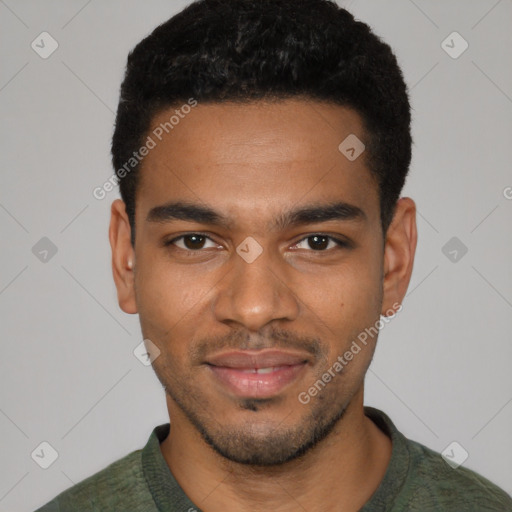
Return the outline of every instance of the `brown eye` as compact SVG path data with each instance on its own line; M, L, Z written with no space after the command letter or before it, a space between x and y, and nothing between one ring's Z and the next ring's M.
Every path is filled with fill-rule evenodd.
M317 250L323 250L327 248L329 244L329 237L316 235L314 236L308 237L308 243L310 248Z
M208 241L212 244L208 247L218 247L209 237L198 233L193 233L191 234L183 235L175 238L165 243L166 246L175 246L186 251L198 251L205 248L209 248L205 245Z
M294 247L299 248L311 249L317 252L325 252L331 249L343 247L347 247L349 245L343 241L327 235L316 234L306 237L297 243ZM301 243L304 246L300 247ZM307 247L305 246L307 243Z
M206 239L204 236L200 235L188 235L183 237L184 244L186 248L193 250L195 249L199 249L203 248Z

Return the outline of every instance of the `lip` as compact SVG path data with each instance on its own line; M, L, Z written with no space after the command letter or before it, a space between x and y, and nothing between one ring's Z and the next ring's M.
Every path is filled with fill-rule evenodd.
M219 354L212 357L206 362L216 380L234 394L241 397L252 398L268 398L274 396L280 392L288 385L299 378L306 366L309 358L303 354L276 350L254 351L245 350ZM262 369L262 373L257 372Z

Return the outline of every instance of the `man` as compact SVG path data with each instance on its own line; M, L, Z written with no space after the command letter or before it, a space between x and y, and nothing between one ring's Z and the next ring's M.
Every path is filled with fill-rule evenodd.
M133 452L58 496L40 510L193 511L453 511L512 510L511 497L486 479L465 468L452 469L437 453L404 437L382 411L363 406L364 378L374 352L379 328L399 311L412 273L417 237L414 201L400 195L411 160L410 109L406 87L392 50L352 15L328 0L203 0L192 5L156 29L129 54L111 149L122 198L113 202L110 229L113 273L120 306L126 313L139 314L148 354L166 394L170 423L156 427L144 449Z

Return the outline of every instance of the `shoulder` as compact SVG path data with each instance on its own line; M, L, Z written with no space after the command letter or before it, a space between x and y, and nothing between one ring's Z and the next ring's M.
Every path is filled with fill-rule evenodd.
M147 506L153 502L146 484L142 468L141 457L142 450L136 450L109 465L103 469L70 488L64 491L47 504L40 508L35 512L51 512L78 511L82 512L104 510L115 510L111 507L121 510L123 506L138 507Z
M462 466L452 467L444 460L441 454L415 441L407 440L410 457L410 470L404 486L407 490L408 501L417 507L422 505L426 507L435 505L435 510L454 511L512 511L512 499L507 493L478 473ZM418 510L428 510L428 508L418 508Z
M460 465L450 465L441 454L423 445L404 436L385 413L372 407L365 407L365 412L392 440L393 444L391 460L383 482L366 510L391 510L395 512L432 512L436 511L451 512L512 512L512 498L502 489L474 471ZM447 460L454 454L450 452Z

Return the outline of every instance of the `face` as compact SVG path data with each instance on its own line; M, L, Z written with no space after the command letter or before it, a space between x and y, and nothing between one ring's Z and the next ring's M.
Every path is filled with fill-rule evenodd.
M139 313L143 336L157 346L160 354L153 362L154 371L165 388L173 427L194 430L221 455L236 462L263 465L279 464L297 457L330 433L356 395L361 392L365 373L373 355L376 337L369 337L349 361L345 355L364 330L375 325L383 313L401 301L409 280L415 244L414 216L404 214L384 248L377 185L367 167L365 153L350 161L337 147L352 133L364 143L365 135L360 117L351 109L315 102L288 100L276 103L230 104L198 104L143 158L136 204L136 248L130 246L128 221L120 199L113 204L110 236L113 249L114 272L120 305L127 313ZM170 118L175 109L169 109L154 118L151 131Z

